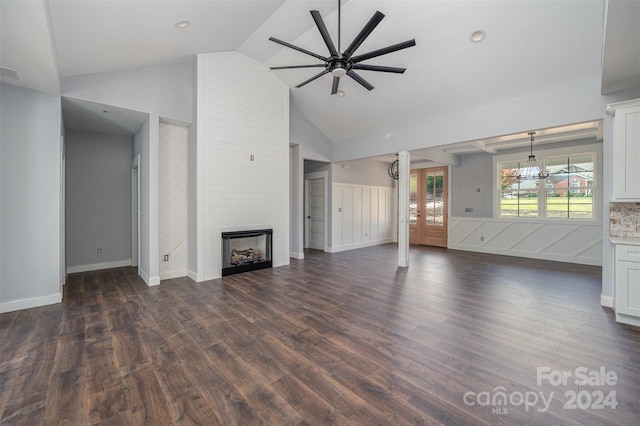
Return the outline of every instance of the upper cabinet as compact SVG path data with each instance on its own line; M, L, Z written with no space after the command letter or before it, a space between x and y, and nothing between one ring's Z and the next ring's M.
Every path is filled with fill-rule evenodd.
M640 98L629 101L611 104L607 108L607 112L613 116L613 164L614 176L613 199L624 201L640 201Z

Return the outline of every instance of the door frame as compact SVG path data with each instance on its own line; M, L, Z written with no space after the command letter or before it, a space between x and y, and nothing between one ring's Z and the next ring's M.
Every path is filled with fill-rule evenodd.
M424 188L421 190L421 185L424 181L424 176L423 175L435 169L439 169L443 171L444 183L445 202L443 206L444 210L443 215L443 225L442 229L444 242L444 245L435 244L429 244L422 241L426 229L422 229L422 226L426 227L430 226L419 220L417 225L417 236L418 242L411 243L415 245L427 245L441 247L448 247L449 223L450 201L449 191L450 173L451 168L447 165L416 168L411 168L410 174L417 173L418 177L417 181L418 187L418 204L420 205L421 196L424 196Z
M326 251L328 246L329 210L328 200L330 195L329 192L329 176L328 171L319 171L321 172L304 173L304 208L303 214L304 238L304 248L309 248L309 228L307 219L309 207L309 199L308 195L309 191L309 180L316 179L323 179L324 185L323 184L324 192L324 213L323 236L324 234L323 243L324 251Z
M138 154L132 159L131 166L131 204L132 224L131 229L132 233L131 240L131 266L136 267L138 266L140 255L140 160L141 156Z

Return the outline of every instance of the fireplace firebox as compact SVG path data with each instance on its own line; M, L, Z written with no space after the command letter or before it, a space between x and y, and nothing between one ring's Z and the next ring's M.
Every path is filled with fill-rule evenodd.
M222 276L230 275L245 272L272 267L272 229L262 229L258 230L227 232L222 232Z

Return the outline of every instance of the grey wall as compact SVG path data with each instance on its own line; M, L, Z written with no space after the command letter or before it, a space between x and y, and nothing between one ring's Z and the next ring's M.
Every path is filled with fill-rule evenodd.
M140 166L140 201L141 213L139 273L150 286L160 284L159 271L159 170L158 165L159 151L159 120L186 125L190 124L194 114L194 59L189 59L182 63L106 73L66 77L61 80L62 94L71 97L148 113L149 118L138 131L134 137L137 142L134 153L141 155Z
M61 106L60 97L0 83L0 311L8 311L59 302L61 298L61 254L60 250L61 240L60 230L61 210L61 147L60 136Z
M66 138L66 257L68 270L72 271L84 266L84 271L113 265L102 265L120 262L131 262L131 173L132 141L131 137L76 131L67 129Z
M493 170L493 160L491 155L486 153L476 153L478 154L461 155L459 158L459 165L451 167L449 191L450 201L450 216L457 217L481 217L490 218L493 214ZM465 212L465 208L472 208L474 212Z

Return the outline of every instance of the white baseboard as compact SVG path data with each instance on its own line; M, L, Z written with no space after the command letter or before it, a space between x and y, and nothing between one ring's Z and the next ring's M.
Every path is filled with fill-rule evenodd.
M116 268L121 267L127 266L131 266L131 258L126 260L118 261L101 263L73 266L67 267L67 274L74 273L93 271Z
M62 293L56 293L51 295L22 299L0 303L0 313L3 313L32 308L54 304L62 302Z
M197 273L189 269L188 271L187 269L187 277L194 281L194 282L198 282L198 278Z
M146 271L145 271L140 267L138 267L138 274L144 281L149 287L154 286L156 286L160 284L160 278L159 276L149 277L149 276Z
M601 306L614 309L614 302L613 297L607 296L605 296L601 294L600 301Z
M291 251L289 257L292 258L300 260L304 259L304 253L292 252Z
M327 247L326 252L333 253L368 247L385 244L392 243L394 238L387 238L389 239L378 240L346 245L334 247Z
M182 269L180 270L168 271L160 273L160 280L164 280L183 277L187 276L187 271L186 269Z

